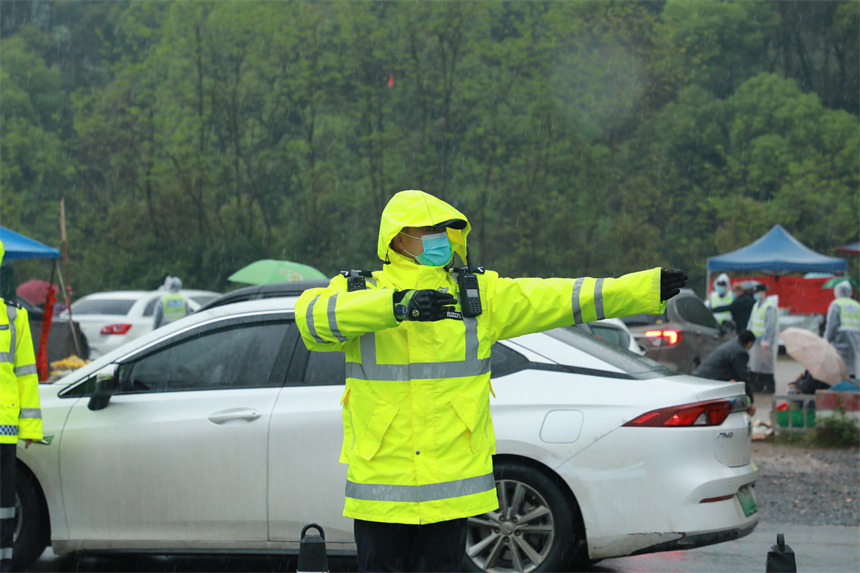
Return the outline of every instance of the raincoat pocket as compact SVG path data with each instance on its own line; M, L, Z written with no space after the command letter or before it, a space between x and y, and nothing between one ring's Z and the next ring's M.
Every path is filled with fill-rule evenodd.
M360 457L369 462L376 454L381 446L385 434L392 422L400 407L380 399L379 399L374 407L367 425L364 432L359 441L357 451Z
M482 429L477 428L478 423L481 416L480 408L473 398L461 393L456 396L450 403L460 419L468 429L470 436L471 451L474 453L480 450L483 442L484 434Z

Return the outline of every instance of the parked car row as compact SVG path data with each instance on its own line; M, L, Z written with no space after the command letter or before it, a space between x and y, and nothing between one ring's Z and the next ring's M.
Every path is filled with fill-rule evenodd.
M351 521L342 516L345 467L338 462L342 440L341 403L346 369L342 353L309 352L301 341L294 315L295 296L250 286L248 296L232 294L185 318L127 342L60 380L40 387L45 439L27 449L19 448L18 511L14 556L18 567L25 570L49 543L57 555L81 551L233 552L252 551L298 551L301 528L310 521L324 526L329 550L355 551ZM757 523L754 489L757 471L751 461L750 424L743 384L715 382L684 375L578 329L562 328L496 343L492 353L493 415L497 446L494 477L505 509L469 519L467 565L475 571L555 571L591 560L708 545L749 535ZM143 298L104 297L116 305L109 314L102 305L98 315L120 324Z
M80 326L89 343L91 349L90 358L97 358L153 330L155 309L164 294L163 290L149 291L129 291L111 291L94 293L81 298L71 304L71 316ZM189 311L196 311L204 305L220 296L220 293L203 290L181 290L180 292L187 298ZM60 316L67 319L70 314L68 310L63 312Z

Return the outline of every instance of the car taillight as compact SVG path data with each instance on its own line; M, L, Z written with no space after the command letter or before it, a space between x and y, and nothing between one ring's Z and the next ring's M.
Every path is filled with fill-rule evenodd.
M641 415L623 425L629 427L679 427L702 426L717 426L723 423L732 412L748 408L748 398L746 399L729 399L701 402L670 407L654 410Z
M101 334L106 335L116 334L123 335L129 331L132 326L131 324L120 323L108 325L102 328L100 332Z
M679 344L682 338L682 332L674 329L668 329L666 330L653 330L647 331L643 334L650 339L653 346L673 346Z

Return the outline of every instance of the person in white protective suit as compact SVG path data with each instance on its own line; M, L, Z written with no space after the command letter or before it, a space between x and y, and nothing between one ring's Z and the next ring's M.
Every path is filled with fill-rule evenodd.
M846 365L849 376L856 378L860 372L860 303L851 298L852 292L850 284L847 280L837 284L834 289L835 300L829 306L826 318L824 338L836 348Z

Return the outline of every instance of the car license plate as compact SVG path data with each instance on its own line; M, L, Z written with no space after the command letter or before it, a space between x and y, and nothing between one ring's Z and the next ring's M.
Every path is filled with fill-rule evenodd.
M738 491L737 496L745 516L745 517L749 517L757 512L757 506L754 494L751 486L744 486Z

